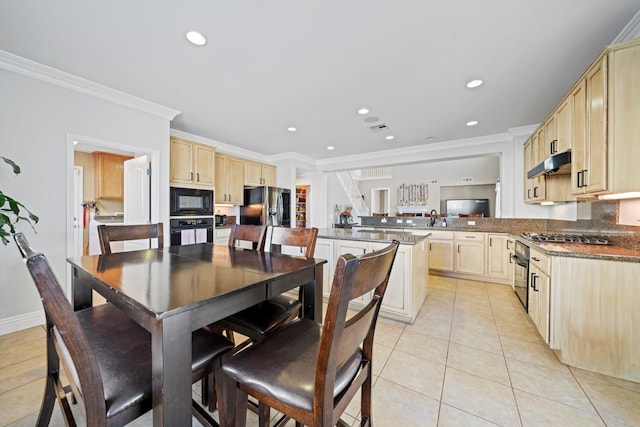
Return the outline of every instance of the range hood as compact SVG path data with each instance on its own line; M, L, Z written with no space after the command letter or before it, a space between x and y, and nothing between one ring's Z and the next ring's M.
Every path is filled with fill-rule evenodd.
M556 173L561 174L571 174L571 151L567 151L550 157L545 160L527 172L527 178L534 178L541 175L548 175Z

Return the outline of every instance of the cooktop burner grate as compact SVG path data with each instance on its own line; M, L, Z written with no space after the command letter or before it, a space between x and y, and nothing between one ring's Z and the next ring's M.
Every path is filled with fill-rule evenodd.
M526 232L521 234L525 239L536 242L547 243L573 243L584 244L607 245L611 244L608 240L599 236L583 234L548 233L540 233Z

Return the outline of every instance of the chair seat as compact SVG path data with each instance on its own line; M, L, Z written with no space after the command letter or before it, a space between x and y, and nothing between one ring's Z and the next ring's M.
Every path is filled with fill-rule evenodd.
M130 319L121 310L108 303L78 311L76 315L88 340L95 352L103 382L107 413L107 418L117 418L124 424L152 408L152 380L151 337L150 333ZM192 336L192 368L194 381L200 379L206 372L211 363L216 362L219 369L220 361L219 356L226 352L231 353L233 343L221 335L198 329ZM67 366L72 366L67 350L61 348ZM103 326L109 324L109 329Z
M316 367L322 330L322 325L307 319L299 319L271 333L269 338L250 347L235 356L223 366L223 372L237 382L244 384L260 393L278 400L288 405L308 411L313 411L313 403L316 373ZM350 383L359 371L363 357L360 348L338 368L333 395L337 397Z
M283 323L295 317L301 311L301 302L297 299L281 294L246 309L228 317L218 322L219 326L230 329L257 341Z

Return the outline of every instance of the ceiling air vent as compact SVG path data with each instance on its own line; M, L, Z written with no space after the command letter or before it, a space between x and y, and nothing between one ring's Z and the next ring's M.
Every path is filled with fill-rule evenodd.
M380 125L371 126L370 128L372 132L379 132L383 131L388 130L388 129L387 125L383 124L378 124Z
M436 179L431 179L427 181L429 182L427 183L432 184L438 184L438 180Z
M463 177L462 180L462 182L473 182L473 177Z

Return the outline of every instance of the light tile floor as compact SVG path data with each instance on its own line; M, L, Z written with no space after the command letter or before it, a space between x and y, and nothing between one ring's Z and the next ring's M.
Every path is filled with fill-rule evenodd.
M488 283L431 276L428 296L414 324L409 325L380 318L377 330L374 358L373 420L376 427L443 426L640 426L640 383L629 382L562 365L544 343L509 287ZM44 331L41 326L0 337L0 426L34 426L44 383L45 361ZM349 404L344 420L358 426L359 400ZM150 413L133 422L133 426L150 426ZM51 426L63 426L60 414L56 408ZM250 412L247 425L257 425L257 418Z

